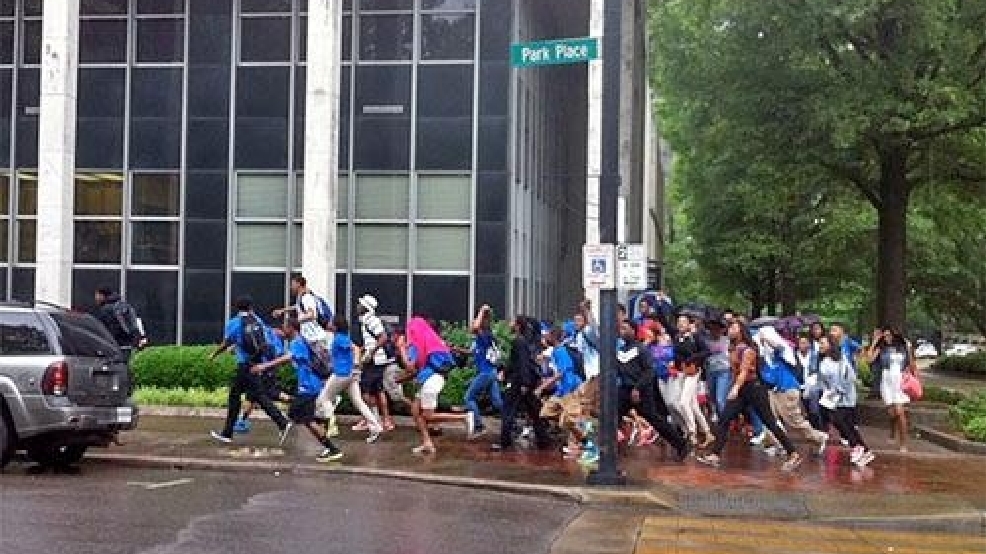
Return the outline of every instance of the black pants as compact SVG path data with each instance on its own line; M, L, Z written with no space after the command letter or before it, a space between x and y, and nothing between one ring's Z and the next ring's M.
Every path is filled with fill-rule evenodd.
M768 393L764 384L759 381L747 382L740 387L737 399L727 400L724 412L720 417L715 441L710 451L717 455L721 454L729 435L729 422L748 408L752 408L764 425L782 445L788 454L795 452L795 447L785 432L780 429L777 420L770 407Z
M668 422L667 418L657 415L654 389L646 387L640 391L640 402L635 405L632 401L632 389L621 387L619 391L619 412L621 417L628 415L631 409L636 409L639 415L651 424L659 435L674 448L679 451L683 450L686 446L687 441L680 429Z
M823 412L827 415L828 419L836 428L844 439L848 441L851 447L861 446L867 448L855 423L855 409L850 407L839 407L833 410L827 408L823 408Z
M500 445L505 448L512 446L513 442L513 432L516 419L519 414L526 414L533 423L536 443L540 447L548 446L549 442L546 423L540 416L541 402L533 393L533 387L523 387L513 384L505 392L502 413Z
M288 422L282 412L276 407L263 386L259 375L252 373L249 364L238 364L237 372L231 383L228 402L227 416L223 434L231 438L235 423L239 416L241 405L241 396L245 394L254 399L277 426L283 430Z

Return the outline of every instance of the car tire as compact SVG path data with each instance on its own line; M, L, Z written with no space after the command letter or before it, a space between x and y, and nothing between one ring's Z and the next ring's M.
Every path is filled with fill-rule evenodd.
M47 467L62 468L71 466L80 462L88 447L81 445L63 445L47 444L29 448L27 451L28 458L43 467Z
M15 448L14 441L14 432L1 402L0 404L0 471L7 466L13 456Z

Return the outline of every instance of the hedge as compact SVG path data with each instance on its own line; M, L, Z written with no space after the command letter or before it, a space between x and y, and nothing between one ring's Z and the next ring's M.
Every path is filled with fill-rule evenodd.
M947 372L966 373L986 375L986 352L977 352L962 356L948 356L938 359L933 366L935 370L939 370Z
M959 402L949 410L954 421L969 439L980 442L986 442L986 391L981 391L973 396Z

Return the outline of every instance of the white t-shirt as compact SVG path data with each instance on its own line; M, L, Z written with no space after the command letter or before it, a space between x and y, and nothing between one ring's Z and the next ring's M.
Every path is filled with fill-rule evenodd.
M376 339L387 332L381 319L372 312L369 312L360 317L364 352L369 352L374 350L378 342ZM390 364L393 360L388 356L385 348L378 348L374 354L372 359L374 364L380 366Z
M299 297L296 305L299 317L303 314L312 313L316 318L302 322L301 327L301 334L304 339L309 342L323 342L327 344L328 340L328 334L317 322L317 301L315 297L312 293L305 293Z

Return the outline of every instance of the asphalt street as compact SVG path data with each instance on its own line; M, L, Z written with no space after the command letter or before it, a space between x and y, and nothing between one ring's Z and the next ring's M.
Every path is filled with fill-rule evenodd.
M340 475L298 475L129 469L89 462L75 474L36 474L16 464L0 476L0 553L35 554L229 554L251 552L270 554L338 553L353 554L424 554L450 552L503 554L548 552L553 540L580 511L575 504L557 500L437 485Z

